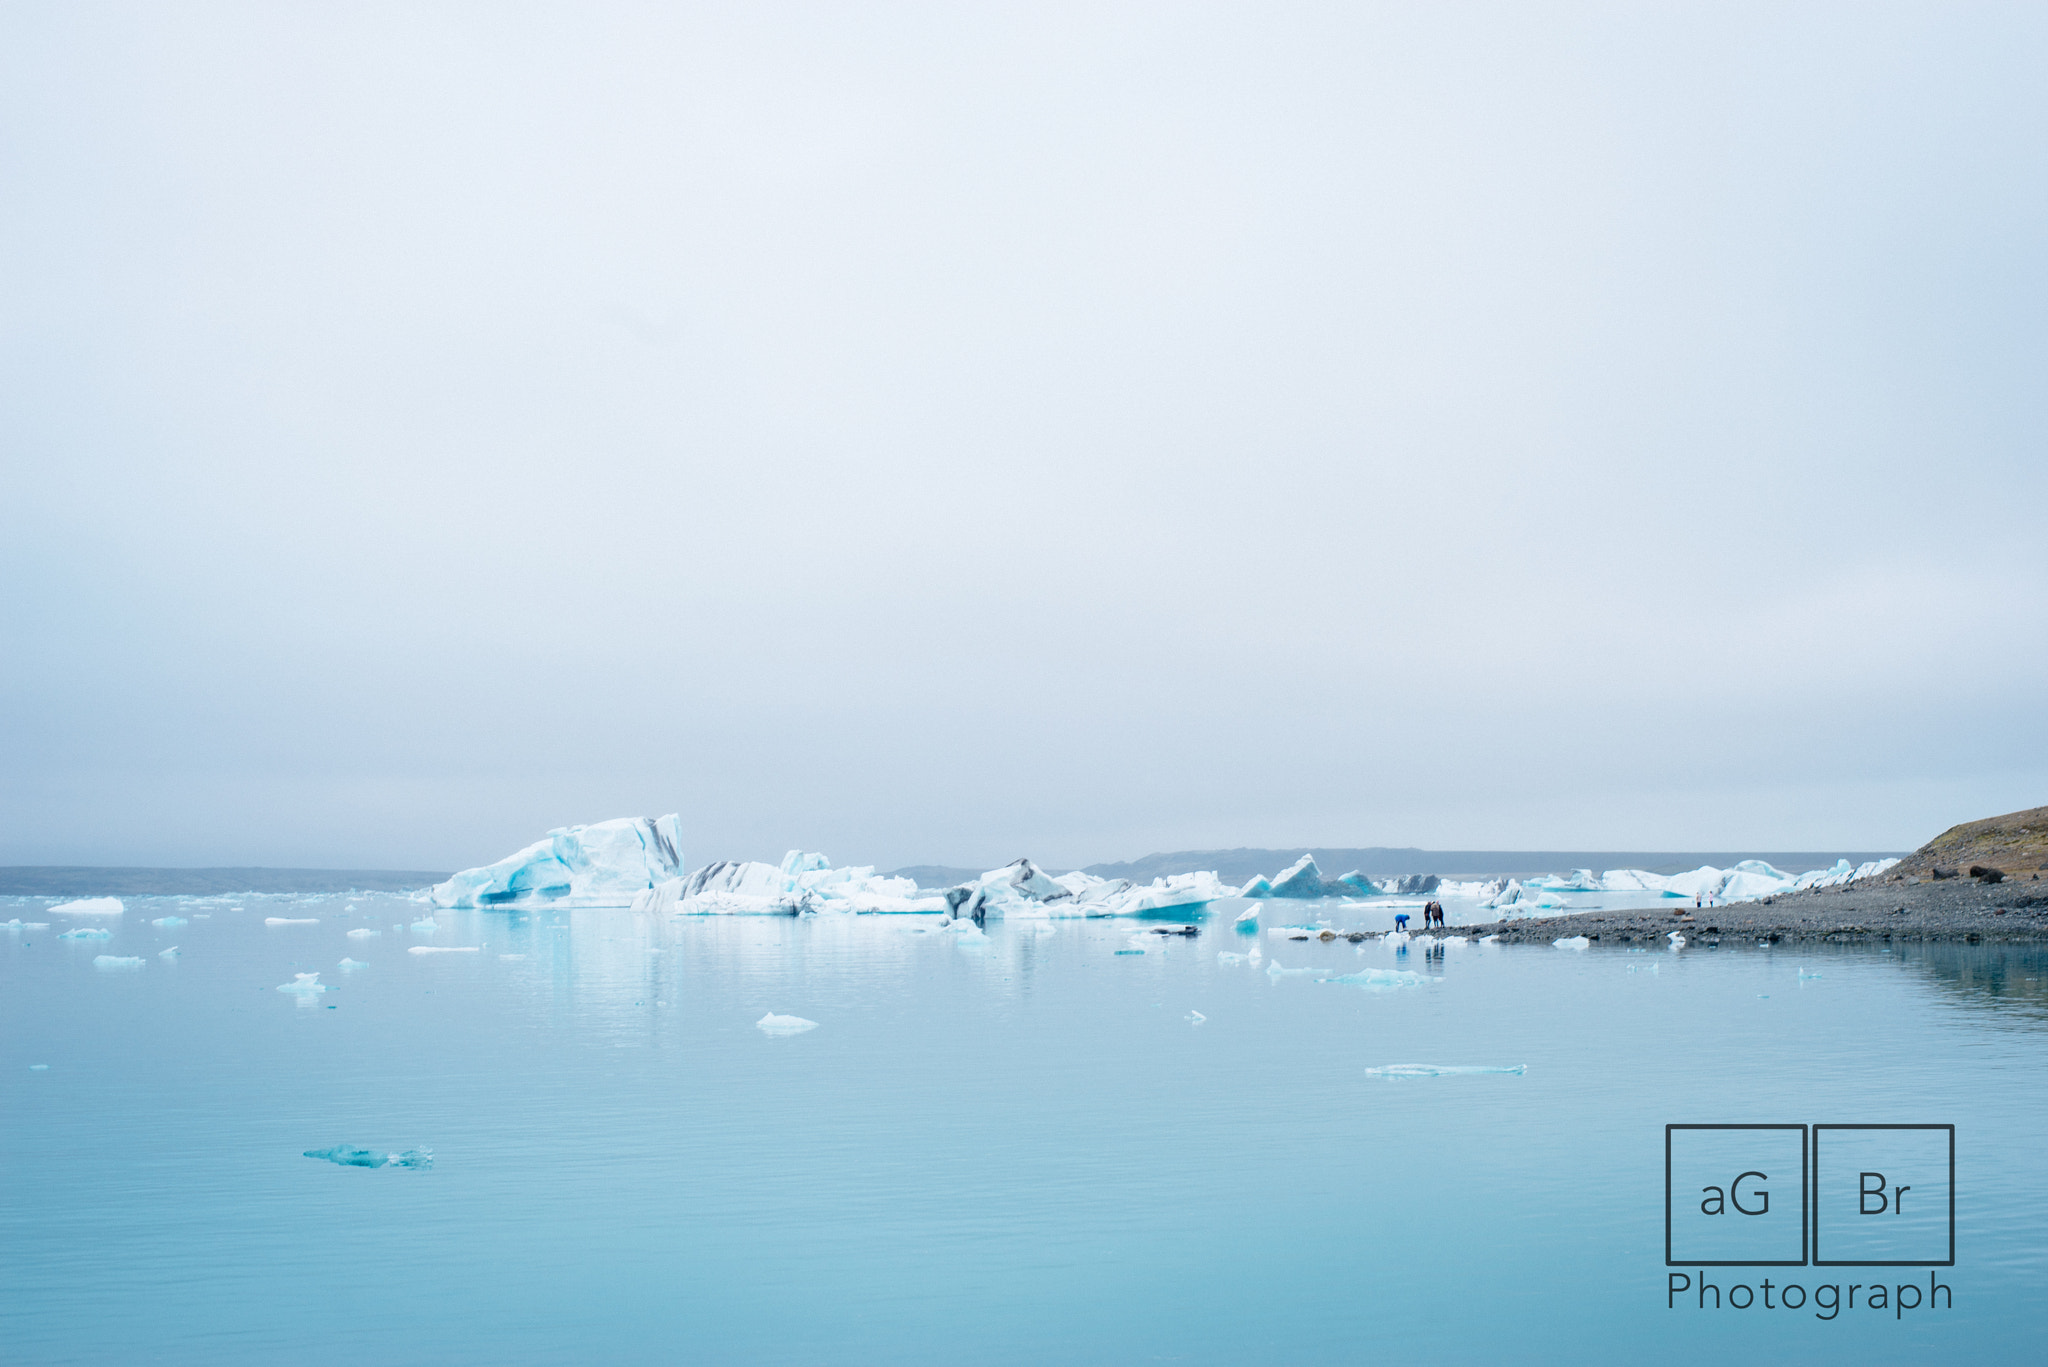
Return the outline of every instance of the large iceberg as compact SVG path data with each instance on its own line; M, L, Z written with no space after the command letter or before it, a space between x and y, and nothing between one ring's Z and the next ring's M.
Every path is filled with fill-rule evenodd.
M657 818L621 818L549 831L547 837L496 863L458 873L432 889L431 897L436 906L455 908L492 906L531 900L584 906L627 905L640 893L683 872L679 816L672 814Z

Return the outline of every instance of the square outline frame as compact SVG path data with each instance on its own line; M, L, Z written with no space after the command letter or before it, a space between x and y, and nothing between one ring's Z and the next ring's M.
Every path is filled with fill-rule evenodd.
M1665 1265L1705 1267L1780 1267L1809 1265L1809 1242L1814 1230L1814 1213L1809 1197L1812 1187L1810 1169L1812 1153L1810 1127L1806 1124L1761 1124L1666 1124L1665 1129L1666 1148L1665 1197ZM1797 1130L1800 1136L1801 1174L1801 1257L1797 1260L1676 1260L1671 1257L1672 1227L1671 1185L1673 1132L1680 1129L1714 1131Z
M1953 1267L1955 1263L1955 1126L1951 1124L1875 1124L1863 1123L1825 1124L1816 1123L1812 1127L1812 1182L1814 1197L1811 1208L1812 1230L1812 1265L1819 1267ZM1948 1136L1948 1256L1945 1260L1823 1260L1820 1256L1820 1211L1818 1199L1820 1146L1820 1132L1824 1129L1864 1131L1882 1130L1905 1131L1946 1131Z

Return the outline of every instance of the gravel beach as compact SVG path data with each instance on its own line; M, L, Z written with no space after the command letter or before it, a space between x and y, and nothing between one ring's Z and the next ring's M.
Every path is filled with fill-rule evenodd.
M1450 927L1452 933L1473 936L1498 934L1500 943L1548 943L1562 937L1585 935L1596 944L1666 943L1669 932L1679 929L1693 944L1806 941L1859 942L1917 941L2004 942L2048 940L2048 880L2022 873L1993 885L1962 879L1914 882L1874 880L1848 886L1695 910L1690 902L1664 907L1618 911L1601 911Z

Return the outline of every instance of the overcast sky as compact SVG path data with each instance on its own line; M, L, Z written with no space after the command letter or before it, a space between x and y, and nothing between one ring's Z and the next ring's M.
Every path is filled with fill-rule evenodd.
M2048 801L2048 7L1977 5L1088 4L0 5L0 862L456 867L490 860L560 824L680 810L691 862L819 848L842 862L991 864L1027 853L1058 866L1215 844L1799 850L1912 847L1953 822Z

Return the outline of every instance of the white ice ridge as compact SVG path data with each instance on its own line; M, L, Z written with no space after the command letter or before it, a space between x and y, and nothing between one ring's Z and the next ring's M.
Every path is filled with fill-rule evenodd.
M70 901L50 906L47 910L51 914L75 916L122 916L125 912L125 904L117 897L100 897Z
M660 914L717 915L836 913L929 913L946 911L946 899L936 894L921 896L913 879L877 875L872 866L833 868L824 854L790 850L779 866L755 861L722 861L702 867L688 876L662 879L633 897L633 910Z
M1853 865L1841 858L1831 867L1791 876L1762 860L1745 860L1726 870L1708 866L1675 875L1661 875L1638 869L1612 870L1600 873L1585 869L1523 881L1508 879L1442 884L1445 895L1477 897L1485 909L1534 911L1560 908L1570 904L1558 894L1569 892L1658 893L1671 898L1699 898L1722 902L1748 901L1816 888L1832 887L1881 875L1900 862L1894 857Z
M987 872L971 882L940 892L921 891L911 879L877 875L872 866L833 867L824 854L791 850L778 866L759 862L718 862L685 876L661 881L634 898L633 909L660 914L697 915L769 914L944 913L949 919L984 920L989 917L1020 919L1121 916L1199 906L1233 893L1210 872L1174 875L1145 886L1074 872L1053 879L1026 858Z
M543 839L491 865L462 871L432 889L431 900L439 907L466 908L532 901L581 906L627 906L642 892L683 872L679 816L671 814L658 818L619 818L586 825L554 829Z
M817 1028L816 1022L792 1015L777 1014L770 1012L755 1023L760 1030L772 1036L782 1036L798 1034Z

